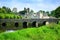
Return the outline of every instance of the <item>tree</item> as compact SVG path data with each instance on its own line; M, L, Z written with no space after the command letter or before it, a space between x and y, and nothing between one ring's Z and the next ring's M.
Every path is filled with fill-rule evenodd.
M44 13L45 13L45 11L41 11Z
M51 10L51 15L57 18L59 18L60 16L60 5L59 7L52 11Z
M55 10L54 10L52 11L51 12L51 16L55 17Z
M58 17L56 18L60 17L60 5L55 11L55 17Z
M6 8L7 13L10 13L11 11L11 9L10 8Z
M1 8L6 9L6 7L4 6Z
M24 11L19 11L19 14L24 15L25 15L26 12Z
M20 13L18 14L25 15L26 12L27 14L27 9L25 7L24 10L18 12Z
M44 11L40 10L38 11L42 13Z
M32 11L31 9L30 13L34 13L33 9Z
M11 10L15 13L17 13L17 8L13 8L13 10Z
M6 10L2 8L0 9L0 13L6 13Z
M46 13L49 17L50 15L49 11L46 11Z
M5 13L10 13L11 11L11 9L7 7L3 6L2 9L3 9L7 12Z
M9 19L9 16L5 16L5 19Z

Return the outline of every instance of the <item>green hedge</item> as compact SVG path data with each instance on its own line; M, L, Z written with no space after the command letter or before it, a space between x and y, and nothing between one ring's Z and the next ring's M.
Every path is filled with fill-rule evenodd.
M14 14L6 14L0 13L0 19L22 19L22 17Z

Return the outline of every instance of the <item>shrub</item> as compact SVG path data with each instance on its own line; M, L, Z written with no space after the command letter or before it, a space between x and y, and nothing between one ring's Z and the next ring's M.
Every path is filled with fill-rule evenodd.
M0 16L0 19L2 19L2 16Z
M3 14L5 13L0 13L0 19L21 19L21 16L18 16L14 14L9 14L7 13Z
M9 16L5 16L5 19L9 19Z
M4 16L0 16L0 19L4 19L5 17Z
M18 19L21 17L17 16L17 20Z
M11 20L12 19L14 18L13 15L9 15Z

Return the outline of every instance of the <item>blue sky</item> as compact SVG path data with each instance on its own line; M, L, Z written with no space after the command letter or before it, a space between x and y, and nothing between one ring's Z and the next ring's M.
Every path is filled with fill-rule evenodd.
M12 9L15 7L19 10L17 11L23 10L24 7L33 9L36 13L37 11L42 10L49 11L53 10L59 6L60 6L60 0L0 0L0 7L4 6L8 7Z

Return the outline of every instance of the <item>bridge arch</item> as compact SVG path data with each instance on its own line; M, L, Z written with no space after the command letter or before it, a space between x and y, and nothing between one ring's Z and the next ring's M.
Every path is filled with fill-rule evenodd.
M35 21L33 22L32 23L32 27L36 27L36 21Z
M5 27L6 25L6 23L2 23L2 26Z
M57 21L56 23L58 24L60 22Z
M50 24L49 23L48 21L44 21L43 24L44 25Z
M15 27L18 27L19 25L17 21L15 24Z
M59 24L60 21L55 22L58 24Z
M23 28L27 28L27 22L23 22Z

